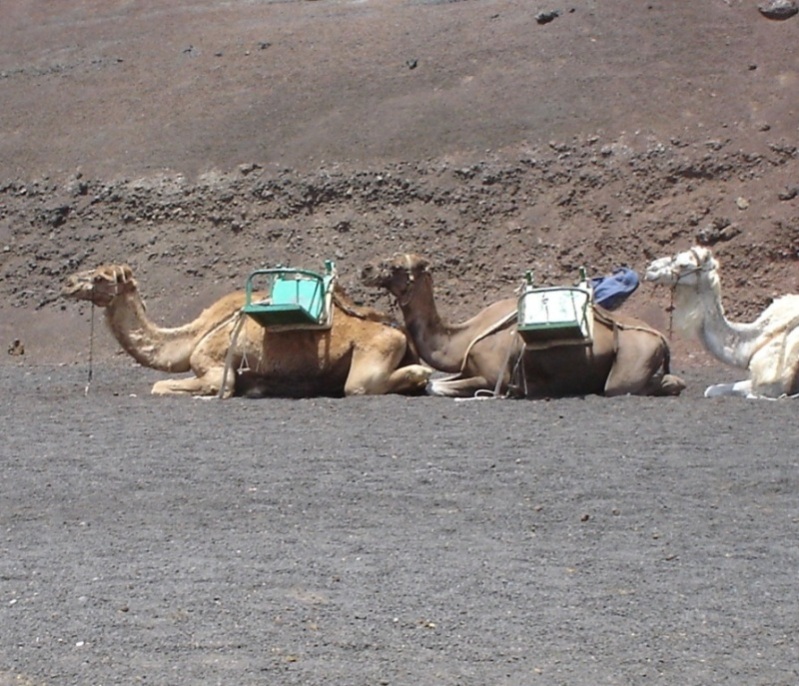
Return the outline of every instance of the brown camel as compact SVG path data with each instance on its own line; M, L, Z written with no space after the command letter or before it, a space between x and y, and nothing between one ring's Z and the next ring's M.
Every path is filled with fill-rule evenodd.
M457 397L470 397L485 391L518 394L533 398L596 394L615 396L626 394L645 395L678 395L686 387L681 379L669 373L669 346L663 335L640 321L593 306L594 316L593 342L587 345L554 347L534 350L527 347L517 331L517 298L504 299L488 306L474 317L460 324L448 324L439 316L434 299L433 282L427 261L422 257L410 253L364 267L360 276L366 285L384 288L394 295L403 313L408 332L423 360L438 370L455 374L448 378L431 380L427 393ZM514 369L521 371L516 379Z
M110 265L78 273L69 278L61 293L67 298L89 301L105 310L106 321L112 333L126 351L143 366L168 372L194 372L191 378L160 380L153 385L152 393L162 395L214 396L222 389L225 397L235 394L266 396L348 395L421 392L425 387L432 370L418 364L402 364L413 359L404 331L388 323L388 318L371 309L355 306L337 284L333 290L332 324L329 329L268 330L241 312L246 296L244 291L228 294L206 309L192 322L176 328L161 328L149 320L131 269L128 265ZM235 345L231 350L231 339L238 326Z

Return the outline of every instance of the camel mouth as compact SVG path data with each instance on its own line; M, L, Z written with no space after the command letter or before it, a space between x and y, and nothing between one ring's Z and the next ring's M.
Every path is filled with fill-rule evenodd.
M364 266L361 270L360 275L360 279L362 284L368 287L383 287L388 281L390 274L383 263L373 263Z
M662 258L649 264L644 275L644 281L664 285L673 285L677 280L676 274L674 273L672 260L669 258Z
M644 276L644 282L651 282L655 283L663 281L663 274L658 270L648 270Z
M60 293L62 297L73 299L79 299L88 297L87 289L81 281L73 276L68 279L62 286Z
M83 277L80 275L71 275L63 285L60 292L61 297L71 300L88 301L96 305L103 307L108 305L111 300L96 290L93 279Z

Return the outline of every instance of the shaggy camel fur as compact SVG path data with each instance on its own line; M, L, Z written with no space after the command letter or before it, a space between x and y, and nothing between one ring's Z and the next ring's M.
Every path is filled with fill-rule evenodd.
M749 370L749 379L737 382L712 385L705 392L706 397L726 395L773 398L799 393L799 295L785 295L773 301L755 321L750 323L734 323L726 319L722 302L718 262L707 247L696 247L675 255L654 260L647 269L644 280L674 288L674 318L676 327L687 336L698 338L712 355L725 364Z
M423 360L438 370L453 373L451 378L430 380L429 394L462 397L469 397L483 391L508 393L512 383L517 387L513 391L534 398L594 394L613 396L625 394L648 395L677 395L686 387L681 379L668 373L669 348L664 336L642 322L595 307L593 345L564 346L533 350L527 349L516 329L517 301L514 297L496 302L465 322L454 325L444 322L436 309L432 278L426 259L410 253L366 266L361 271L362 281L368 286L384 288L394 295L402 311L408 332ZM511 378L519 360L523 373L518 381Z
M223 388L225 397L234 394L274 396L350 395L423 392L432 370L418 364L401 364L414 358L403 330L389 324L387 318L374 310L355 306L338 286L334 289L332 328L270 332L240 312L246 300L244 291L226 295L201 313L194 321L176 328L161 328L149 320L131 269L125 265L109 265L76 274L67 281L62 292L66 298L89 301L105 309L106 323L125 351L145 367L175 373L194 372L193 378L158 380L151 389L154 394L171 395L214 396ZM241 317L245 317L228 361L232 333ZM226 360L230 364L225 378Z

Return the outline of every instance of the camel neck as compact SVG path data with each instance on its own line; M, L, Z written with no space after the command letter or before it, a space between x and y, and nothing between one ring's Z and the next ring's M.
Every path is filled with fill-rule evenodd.
M105 315L107 323L113 335L126 352L144 366L164 371L180 372L189 370L189 356L194 338L190 325L177 328L166 328L158 327L147 318L144 305L137 291L117 295L106 309Z
M699 284L699 288L678 287L676 295L676 309L682 319L683 327L688 333L695 332L709 352L720 361L734 367L747 368L759 334L758 326L751 324L730 322L725 316L721 298L721 290L718 278L712 281L703 279Z
M471 339L460 327L447 324L438 313L433 291L432 278L427 273L415 281L411 292L400 305L408 332L424 362L439 370L452 373L459 372Z

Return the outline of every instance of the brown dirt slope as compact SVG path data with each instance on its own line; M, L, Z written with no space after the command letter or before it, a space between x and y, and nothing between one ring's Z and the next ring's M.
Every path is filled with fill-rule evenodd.
M84 350L88 312L59 302L57 289L67 273L105 261L129 262L137 272L155 318L175 324L242 282L253 267L286 263L312 268L334 257L348 287L363 301L378 297L360 288L355 275L364 261L398 251L424 252L435 262L442 309L456 319L511 291L527 267L544 283L571 281L579 264L598 274L625 263L642 271L648 260L701 241L712 245L723 262L728 311L737 318L753 317L777 292L799 291L799 166L796 159L799 110L799 18L770 21L748 0L693 3L576 0L570 4L467 0L319 1L228 3L195 0L170 4L63 0L55 5L9 0L0 9L0 288L0 325L4 344L18 337L26 345L27 359L73 359ZM667 294L643 285L628 307L665 328Z

